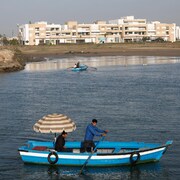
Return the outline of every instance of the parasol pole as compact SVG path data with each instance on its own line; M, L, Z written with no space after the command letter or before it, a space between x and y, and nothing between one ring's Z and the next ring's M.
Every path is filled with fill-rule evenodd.
M56 143L56 132L55 134L54 140Z

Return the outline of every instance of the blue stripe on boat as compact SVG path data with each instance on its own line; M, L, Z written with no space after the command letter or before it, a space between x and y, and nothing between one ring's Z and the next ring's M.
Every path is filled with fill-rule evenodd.
M78 68L72 68L72 71L83 71L87 70L88 66L86 65L80 65L80 67Z
M136 163L143 163L148 162L159 161L162 156L167 149L167 147L171 145L173 141L167 141L165 145L163 145L156 143L132 142L115 142L103 141L98 144L97 152L92 155L87 164L87 166L113 166L130 165L135 162ZM18 149L23 161L26 163L45 164L51 164L48 160L48 156L51 151L53 151L54 146L54 142L32 141L28 141L27 146L23 146ZM82 166L85 162L91 153L81 153L82 142L67 142L65 146L68 148L72 148L73 152L57 152L57 160L56 165L80 166ZM39 149L34 147L47 147L44 150L37 150ZM54 162L56 157L53 155L49 158ZM97 142L94 143L97 144ZM45 148L40 148L41 149Z

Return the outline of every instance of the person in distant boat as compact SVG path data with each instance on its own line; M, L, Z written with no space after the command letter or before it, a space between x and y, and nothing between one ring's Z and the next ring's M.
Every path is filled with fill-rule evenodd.
M80 68L80 64L79 60L76 64L75 62L74 68Z
M80 66L80 62L78 61L76 65L76 68L79 68Z
M60 134L62 135L59 135L55 143L55 150L59 152L70 152L71 150L65 147L65 140L68 134L66 134L68 133L64 131Z
M106 130L102 130L96 127L97 123L97 120L95 119L93 119L91 123L92 124L90 124L87 126L85 135L84 140L84 152L86 152L88 147L90 147L92 152L93 152L93 151L95 147L95 145L93 141L94 136L106 136L106 134L110 131Z

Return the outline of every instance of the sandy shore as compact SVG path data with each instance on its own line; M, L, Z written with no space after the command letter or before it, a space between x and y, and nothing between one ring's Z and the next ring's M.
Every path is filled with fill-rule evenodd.
M18 52L19 55L23 58L25 62L34 61L39 61L44 60L45 57L60 57L87 56L172 56L179 57L180 55L180 42L171 43L169 42L165 42L163 43L133 43L111 44L64 44L53 46L46 46L48 45L42 46L2 46L1 45L0 50L6 49Z
M27 59L25 60L30 61L43 60L44 57L57 57L78 56L176 56L176 57L180 56L180 42L176 42L178 43L142 43L136 44L138 43L126 44L73 44L64 44L57 46L23 46L18 48Z
M70 57L85 56L89 57L92 56L163 56L180 57L180 42L173 43L167 42L162 43L134 43L112 44L63 44L56 46L15 46L17 47L11 46L0 46L0 72L8 72L20 70L24 68L26 62L31 62L42 61L46 59L47 57L56 58ZM4 50L7 53L3 53ZM13 55L10 55L12 51ZM8 54L7 49L9 52Z

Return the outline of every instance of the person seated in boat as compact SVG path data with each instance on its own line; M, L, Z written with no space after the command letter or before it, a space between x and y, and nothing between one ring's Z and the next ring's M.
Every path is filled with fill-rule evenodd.
M80 68L80 62L78 61L74 66L74 68Z
M55 150L59 152L70 152L73 150L70 149L65 147L65 139L66 139L68 134L66 134L68 133L64 131L60 134L62 135L59 135L55 143Z
M90 123L88 126L87 126L85 135L83 144L83 148L84 150L82 151L86 152L89 147L91 148L91 152L94 152L95 145L93 141L94 136L106 136L106 133L108 133L108 130L102 130L96 127L97 123L97 120L96 119L92 119L91 125Z
M78 61L76 65L76 68L80 68L80 62Z

